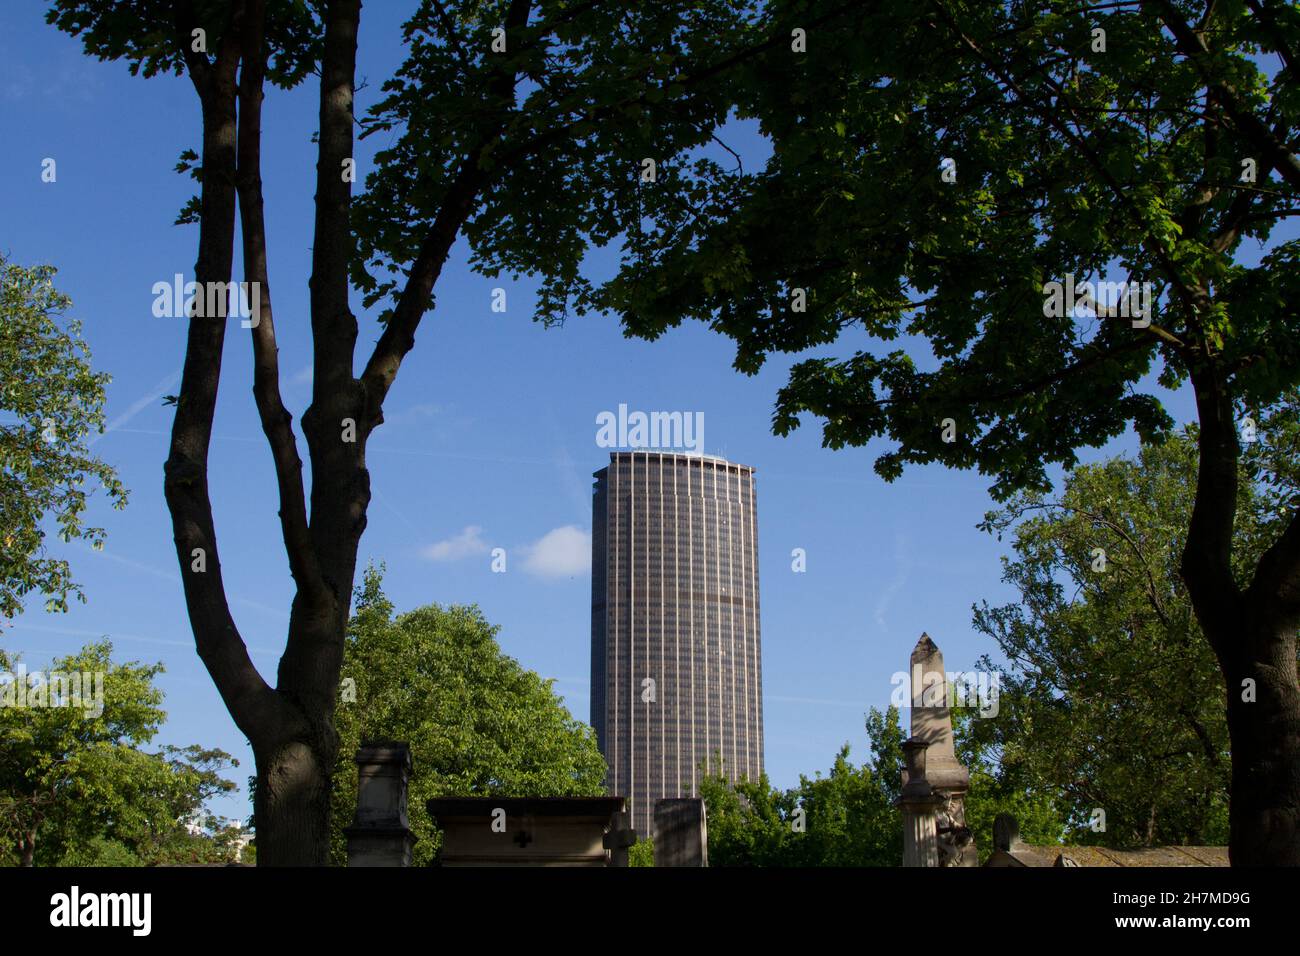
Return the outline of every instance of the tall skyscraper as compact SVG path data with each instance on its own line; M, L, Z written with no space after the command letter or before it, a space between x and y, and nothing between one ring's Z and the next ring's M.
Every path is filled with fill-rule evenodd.
M763 725L754 469L713 457L665 452L612 452L609 465L596 473L593 497L592 632L592 723L609 766L608 792L629 798L633 825L641 837L652 837L653 808L661 797L696 796L702 765L715 774L721 768L730 779L757 779L763 769Z

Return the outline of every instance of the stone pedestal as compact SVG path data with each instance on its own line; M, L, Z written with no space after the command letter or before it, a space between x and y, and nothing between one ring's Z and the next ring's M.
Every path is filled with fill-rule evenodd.
M902 814L904 842L903 866L908 867L940 867L940 858L937 834L937 814L944 801L933 789L926 778L928 742L912 737L902 744L906 763L905 782L897 804Z
M656 803L654 813L654 855L656 867L707 867L707 829L705 804L701 798L664 798Z
M347 840L349 867L409 866L415 838L410 830L407 809L407 791L412 762L409 747L406 743L367 743L360 747L355 757L359 774L357 807L353 824L344 830Z

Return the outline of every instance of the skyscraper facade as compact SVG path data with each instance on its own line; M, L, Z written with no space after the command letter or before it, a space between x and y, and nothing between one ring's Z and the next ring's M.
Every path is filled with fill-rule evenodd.
M651 837L654 803L662 797L695 796L702 767L713 774L721 770L731 779L757 779L763 769L763 726L754 469L709 456L640 451L611 453L609 466L595 473L593 512L591 720L609 767L608 792L627 797L638 836Z

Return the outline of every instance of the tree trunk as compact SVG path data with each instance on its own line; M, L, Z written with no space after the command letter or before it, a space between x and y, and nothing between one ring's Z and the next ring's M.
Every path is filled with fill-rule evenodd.
M30 831L21 836L19 842L19 849L21 861L19 866L26 867L34 867L34 853L36 842L36 831Z
M1232 566L1240 454L1231 400L1218 372L1206 364L1191 369L1200 422L1197 489L1180 570L1198 621L1217 657L1225 681L1228 725L1232 760L1229 853L1233 866L1300 865L1300 676L1297 672L1297 632L1300 628L1300 517L1293 517L1279 539L1259 558L1248 590L1240 590Z
M298 739L286 741L255 754L256 778L254 809L258 866L327 866L329 861L331 814L331 775L336 755L325 743Z
M1300 865L1300 688L1297 677L1295 626L1256 625L1243 620L1241 631L1225 637L1243 650L1224 670L1227 687L1227 713L1232 755L1232 774L1230 816L1230 858L1233 865Z

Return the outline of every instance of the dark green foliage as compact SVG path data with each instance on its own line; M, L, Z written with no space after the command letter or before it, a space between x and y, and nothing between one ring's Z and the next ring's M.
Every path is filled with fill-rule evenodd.
M173 0L52 0L45 20L60 30L82 40L86 54L102 60L125 60L132 75L184 74L186 64L185 50L215 57L223 36L228 35L232 4L226 0L191 0L182 4ZM268 0L266 18L268 54L267 78L282 89L296 86L317 64L321 48L320 0ZM194 49L197 39L192 31L203 30L202 49Z
M965 801L966 823L973 833L981 864L992 852L993 823L1000 814L1009 813L1017 819L1022 840L1031 844L1047 846L1073 842L1067 833L1066 820L1057 791L1046 781L1035 777L1013 761L1005 760L1005 751L989 740L988 730L1000 726L999 720L1007 718L1009 704L1004 693L999 703L998 718L979 718L977 709L956 707L952 710L955 746L958 759L970 772L970 788Z
M1246 408L1269 404L1299 379L1296 243L1284 243L1250 266L1243 243L1268 236L1289 208L1293 187L1261 171L1258 189L1239 183L1240 159L1261 152L1229 129L1195 121L1203 92L1199 70L1175 49L1153 4L1085 12L1066 0L1013 5L978 2L843 4L815 1L768 3L759 33L789 36L790 27L834 15L834 28L810 31L807 56L776 45L728 76L739 115L758 120L775 150L767 165L741 172L719 162L660 186L655 233L626 251L624 268L599 299L623 315L629 334L652 338L687 318L701 319L737 342L736 368L753 373L771 353L819 350L794 366L773 417L776 432L788 433L809 413L822 421L825 445L839 447L888 438L875 469L891 480L909 463L936 461L989 474L999 495L1045 486L1051 464L1074 465L1078 448L1099 446L1131 427L1151 439L1173 426L1152 386L1154 370L1169 387L1181 383L1198 355L1209 355ZM1216 13L1213 71L1233 80L1248 107L1289 129L1300 119L1295 78L1284 70L1271 84L1252 54L1258 41L1276 50L1238 3ZM1135 329L1127 317L1045 316L1043 284L1066 276L1153 282L1153 327ZM1213 283L1211 302L1194 304L1185 289ZM1093 27L1107 30L1107 52L1091 52ZM943 182L939 163L957 158L956 182ZM1285 35L1300 48L1300 22L1287 15ZM793 288L806 289L807 312L790 308ZM953 418L958 440L942 441L941 421Z
M396 140L381 151L353 212L359 243L351 275L367 304L399 300L405 265L416 260L446 201L471 181L481 188L479 200L464 228L474 267L481 273L537 276L542 283L534 315L548 324L593 307L593 285L580 268L589 249L615 242L639 244L643 217L651 217L668 181L675 196L683 173L665 160L706 144L728 112L720 76L736 58L751 55L755 42L744 8L725 0L636 4L549 2L537 2L529 24L507 36L505 53L492 52L492 31L506 20L506 3L423 4L403 27L411 55L383 88L384 97L362 121L363 138L378 133ZM493 94L493 80L512 71L522 75L511 103ZM644 159L657 162L655 183L641 182Z

